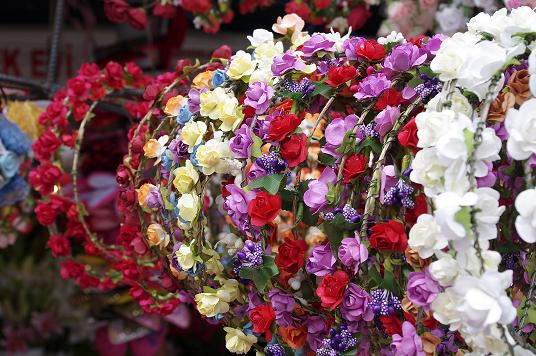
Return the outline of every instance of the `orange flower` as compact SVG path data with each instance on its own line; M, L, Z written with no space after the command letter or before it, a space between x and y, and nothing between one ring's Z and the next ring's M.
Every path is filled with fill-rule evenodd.
M194 78L192 82L192 86L197 89L206 88L210 88L211 86L212 76L213 72L211 71L207 71L200 73Z
M487 120L497 122L503 122L506 116L506 111L515 105L516 101L516 97L513 93L509 92L504 92L499 94L492 104L491 103L489 114Z
M303 327L299 328L291 327L283 328L285 327L279 327L279 333L285 343L294 350L298 350L304 347L307 337L307 331L304 325Z
M516 104L520 105L528 99L531 95L529 86L529 82L530 76L528 70L520 70L513 73L509 80L508 85L507 85L513 95L515 95L516 100Z
M423 268L427 266L431 263L432 259L431 257L426 259L422 259L415 250L412 250L412 249L408 247L405 251L405 256L408 263L409 264L414 268Z
M434 355L437 346L441 341L442 340L438 337L429 332L425 332L421 337L422 344L423 346L423 351L427 354L425 355L430 356Z

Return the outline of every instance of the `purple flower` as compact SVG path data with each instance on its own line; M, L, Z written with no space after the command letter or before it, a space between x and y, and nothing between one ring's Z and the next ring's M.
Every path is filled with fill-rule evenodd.
M402 336L397 334L392 336L392 342L390 346L391 350L395 355L400 356L425 356L425 352L423 350L422 342L413 325L409 322L405 321L402 325Z
M326 126L325 133L326 142L331 145L339 147L343 142L344 137L347 132L352 130L356 124L358 120L357 116L352 114L347 116L343 119L341 118L337 118L333 120Z
M224 209L226 210L234 224L238 227L242 225L242 221L246 220L248 209L248 205L251 200L255 197L255 192L251 191L246 193L243 189L239 187L234 184L227 184L226 188L230 194L225 198L224 205Z
M390 54L386 57L383 64L384 68L388 69L392 71L397 72L407 71L413 67L422 64L427 59L427 55L421 53L420 49L416 46L410 43L406 43L394 47Z
M252 135L252 131L250 127L246 124L242 124L242 126L236 131L235 136L231 139L229 144L230 148L234 155L238 159L245 159L250 157L251 153L251 149L253 142Z
M394 107L388 106L378 114L375 119L376 124L374 129L379 135L382 142L386 134L393 128L396 119L400 116L400 109L398 106Z
M364 79L358 84L358 91L354 95L355 98L359 100L378 97L382 92L388 89L391 85L391 81L382 73L376 73L368 76Z
M385 196L388 191L397 184L398 180L395 169L394 165L388 165L384 166L381 172L380 201L381 204L385 204Z
M365 41L365 39L361 37L352 37L348 39L347 39L343 42L342 47L348 60L356 60L358 59L357 54L357 49L361 43Z
M175 162L181 161L189 157L190 155L188 151L188 145L186 144L181 140L177 138L171 141L168 147L169 152L171 152L171 159Z
M429 39L424 48L425 48L426 52L432 56L435 56L441 45L443 41L447 38L448 38L446 35L442 34L437 34L435 35Z
M312 35L310 39L305 42L304 43L301 50L304 57L310 57L315 53L319 51L333 51L335 42L328 39L322 34L317 34Z
M370 306L371 298L367 292L354 283L350 283L347 289L344 293L342 302L340 308L341 314L344 320L348 322L350 331L353 331L358 328L358 322L362 320L367 321L371 321L374 317L374 312Z
M267 175L267 174L266 170L260 167L257 163L253 163L250 167L249 172L248 170L247 177L249 181L258 179Z
M314 214L320 211L327 203L328 184L333 184L336 180L336 175L332 168L326 167L323 171L318 180L313 180L308 183L308 190L304 194L304 203L310 208L312 213Z
M363 245L360 241L358 232L356 232L354 238L351 237L345 238L341 241L341 244L338 250L338 256L341 261L344 265L352 270L353 274L357 274L359 269L359 265L364 262L368 259L368 251L365 245Z
M293 297L277 288L273 288L268 294L273 309L277 312L286 311L291 313L294 309L295 305L295 301Z
M327 326L325 322L323 317L319 315L312 315L314 316L309 316L306 322L307 330L308 333L307 338L308 343L311 349L315 352L320 346L321 348L322 339L327 336Z
M293 69L297 70L301 70L305 68L306 64L298 59L299 58L290 51L285 52L282 56L275 57L273 62L271 66L272 73L277 76L280 76L284 74Z
M200 100L199 98L200 94L208 90L207 88L203 88L199 90L193 88L189 90L188 97L188 105L190 112L195 113L199 112L200 108Z
M146 204L148 208L153 209L158 209L162 207L163 206L163 202L161 194L159 187L153 186L151 186L146 198Z
M432 279L427 269L425 272L411 272L408 277L407 294L408 299L415 305L423 307L423 309L428 310L430 305L441 291L441 287L436 281Z
M488 170L488 172L486 176L476 178L478 187L492 187L495 185L497 178L496 174L493 171L493 165L492 163L487 161L483 161L483 163L487 166Z
M175 243L172 250L171 259L171 265L174 269L178 271L182 271L182 269L179 264L178 261L176 254L177 250L178 251L182 244L181 242L176 242L178 243Z
M246 98L244 101L245 104L255 108L255 113L258 115L263 114L268 108L270 104L270 100L273 95L273 88L265 83L263 82L255 82L249 86L248 90L245 92Z
M314 247L310 256L307 261L306 268L307 272L311 273L317 276L323 276L331 272L336 262L336 259L333 255L329 244L322 244Z

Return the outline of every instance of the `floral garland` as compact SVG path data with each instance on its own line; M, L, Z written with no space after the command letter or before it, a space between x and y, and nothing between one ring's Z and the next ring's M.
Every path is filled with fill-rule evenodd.
M529 261L534 258L533 246L523 246L512 232L513 198L517 195L516 206L520 214L516 219L516 229L522 239L530 243L532 237L527 237L525 227L535 223L525 200L530 189L518 195L520 188L516 182L515 159L527 159L531 156L530 141L524 141L532 113L530 107L528 77L526 62L535 27L536 12L527 7L520 7L509 14L503 9L491 15L479 14L468 23L469 32L458 33L444 41L430 66L444 83L444 91L428 104L427 110L416 117L420 149L412 164L411 181L422 185L432 208L432 214L422 214L409 233L408 244L423 258L436 258L427 268L429 286L421 288L429 293L434 282L441 286L430 306L435 319L459 333L475 354L489 353L496 355L530 353L523 347L532 348L517 335L522 333L534 287L534 280L530 281L524 304L516 310L512 298L520 302L527 285L514 274L522 268L521 255ZM531 188L531 167L527 164L527 187ZM510 324L519 316L515 332ZM503 149L503 141L507 141L508 157ZM530 262L525 267L533 270Z
M466 346L441 328L429 312L429 304L441 289L423 270L428 263L407 247L407 231L427 209L425 197L409 179L410 165L417 143L414 115L422 109L424 103L442 89L428 66L444 37L421 38L409 43L399 35L375 40L332 34L302 33L303 22L293 14L273 26L274 32L285 36L276 40L267 30L256 30L249 38L253 52L237 51L224 69L208 70L197 75L187 96L178 95L169 99L162 110L169 118L148 136L142 150L158 172L137 180L139 211L148 222L146 239L170 261L170 269L192 294L198 311L207 318L225 323L227 349L236 353L246 353L253 347L270 355L282 355L289 350L310 350L322 355L344 353L357 348L363 353L391 352L434 352L436 347L457 349ZM432 284L431 296L419 296L419 286Z

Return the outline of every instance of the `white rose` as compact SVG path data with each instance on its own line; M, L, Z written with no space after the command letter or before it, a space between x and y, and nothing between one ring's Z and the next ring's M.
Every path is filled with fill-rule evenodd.
M267 30L263 29L255 29L253 32L252 36L247 36L247 38L250 42L253 47L257 47L262 44L265 43L273 42L274 38L273 33Z
M204 174L206 175L210 175L214 173L224 173L227 166L225 162L227 158L233 158L229 148L228 142L221 142L216 139L211 139L204 144L198 147L196 153L196 159Z
M207 130L207 126L204 122L200 121L188 121L182 129L181 134L181 138L184 143L188 145L188 152L192 154L194 146L195 146L201 143L203 137Z
M440 258L429 265L428 269L433 279L437 281L441 286L445 287L449 286L453 284L455 279L459 273L459 267L455 259L451 256L447 254L442 253Z
M426 214L421 214L418 218L416 224L410 229L408 243L409 247L417 252L421 258L425 259L433 255L435 250L441 250L447 246L448 242L441 234L439 228L432 215Z
M536 32L536 14L533 9L527 6L522 6L511 10L510 16L507 16L507 20L503 20L502 24L499 22L503 19L499 18L493 22L498 25L501 30L500 32L499 43L506 47L511 47L522 43L522 38L514 35L518 33L525 33ZM492 16L493 19L502 9ZM506 8L502 11L506 12Z
M428 147L437 145L438 141L447 134L455 130L459 131L466 127L470 127L472 123L470 119L464 114L450 110L444 110L442 111L428 111L419 113L415 118L415 122L418 128L417 135L419 139L418 147Z
M242 51L238 51L231 59L231 60L227 73L230 79L237 80L243 77L251 75L255 69L257 63L254 61L249 53Z
M472 106L464 95L460 93L460 92L457 88L450 97L450 104L451 102L450 110L463 114L468 117L471 117L473 110ZM439 110L438 105L439 101L445 101L444 94L440 93L430 100L426 106L428 110L432 111Z
M494 129L486 127L482 132L482 139L480 144L475 152L475 160L476 158L475 166L476 170L475 175L477 177L482 177L488 175L488 167L485 162L490 162L500 159L499 153L502 147L502 143L501 139L497 136Z
M536 96L536 52L534 49L530 54L528 58L528 60L529 68L528 68L530 76L529 83L530 89L533 96Z
M196 218L200 208L200 199L198 195L188 193L182 195L177 202L177 207L179 210L179 217L186 221L191 222Z
M445 325L450 325L450 330L454 331L460 327L461 323L461 319L459 314L456 308L459 302L459 297L451 288L447 288L443 293L438 294L438 295L431 305L431 309L433 310L434 318L441 323Z
M396 31L392 31L391 33L384 37L379 37L377 41L379 43L383 45L390 43L406 43L406 41L402 33Z
M477 333L489 330L489 327L496 323L507 324L511 323L518 312L504 290L512 284L512 271L508 270L503 272L486 271L483 275L478 278L473 276L461 276L457 278L452 288L459 297L456 309L462 318L463 327L464 331L471 333Z
M452 240L456 240L465 239L466 235L465 227L457 219L456 214L464 207L473 205L477 199L477 195L474 193L467 193L462 196L453 192L445 192L435 197L434 202L436 206L435 216L442 232L447 239Z
M434 196L440 193L444 190L443 183L443 179L445 171L445 167L440 162L437 156L437 152L436 148L425 148L417 153L412 163L412 171L410 174L411 181L423 185L426 195L430 196Z
M489 245L488 241L483 240L480 245L481 250L482 261L481 261L477 254L476 250L471 244L463 250L459 250L456 257L460 268L475 276L479 275L482 267L484 268L485 271L498 271L498 267L501 261L501 256L498 252L486 249ZM484 262L482 266L482 262Z
M517 197L515 203L516 210L518 211L519 215L516 219L515 224L516 230L519 235L525 242L530 243L536 242L536 189L529 189L520 193Z
M493 189L488 187L486 187L476 189L476 193L479 198L473 208L476 210L475 217L475 221L477 224L477 228L480 239L494 239L497 235L497 224L499 221L501 214L505 211L505 206L499 206L500 193Z
M507 149L510 156L516 160L524 160L528 158L533 154L536 153L536 99L533 98L523 103L519 109L512 108L508 110L505 121L505 127L508 132L509 136L507 143Z

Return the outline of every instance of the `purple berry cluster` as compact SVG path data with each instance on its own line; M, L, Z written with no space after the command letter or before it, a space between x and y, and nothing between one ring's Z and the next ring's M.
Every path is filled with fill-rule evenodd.
M262 266L264 253L262 247L260 243L256 243L248 239L245 243L243 248L236 254L236 258L234 261L235 266L233 271L238 275L242 267L258 268L258 267Z
M335 356L340 355L353 348L357 346L357 339L353 337L351 333L347 329L345 325L340 325L339 330L331 327L330 334L330 338L326 338L322 340L322 346L318 348L316 352L318 356Z
M368 137L374 137L378 138L379 137L379 133L375 130L375 124L376 123L372 122L368 124L367 125L363 124L359 126L359 131Z
M423 81L424 79L424 83L417 85L414 89L419 95L423 99L429 98L434 96L441 92L442 88L442 84L439 82L438 78L433 77L429 77L428 75L420 73L420 77Z
M264 352L266 356L284 356L285 354L285 350L281 345L277 344L272 344L265 347Z
M361 215L357 213L357 211L348 204L345 204L343 208L337 208L332 212L328 212L324 214L324 220L328 221L332 221L338 213L342 214L346 221L351 222L349 223L354 223L358 222L361 218Z
M255 161L257 165L263 169L269 174L275 174L280 172L286 169L287 165L286 161L278 156L278 155L272 152L268 154L264 154L259 158Z
M412 186L405 181L401 179L393 186L387 191L384 197L384 205L392 205L401 204L405 208L409 209L413 209L415 205L413 195L415 190Z
M401 309L401 304L399 298L394 295L389 291L384 289L377 289L372 292L371 297L371 301L369 304L376 315L380 315L387 316L392 314Z
M310 79L304 78L299 82L288 80L286 80L283 84L283 85L289 92L296 93L302 93L304 97L309 94L314 90L315 86L316 85L309 80Z

